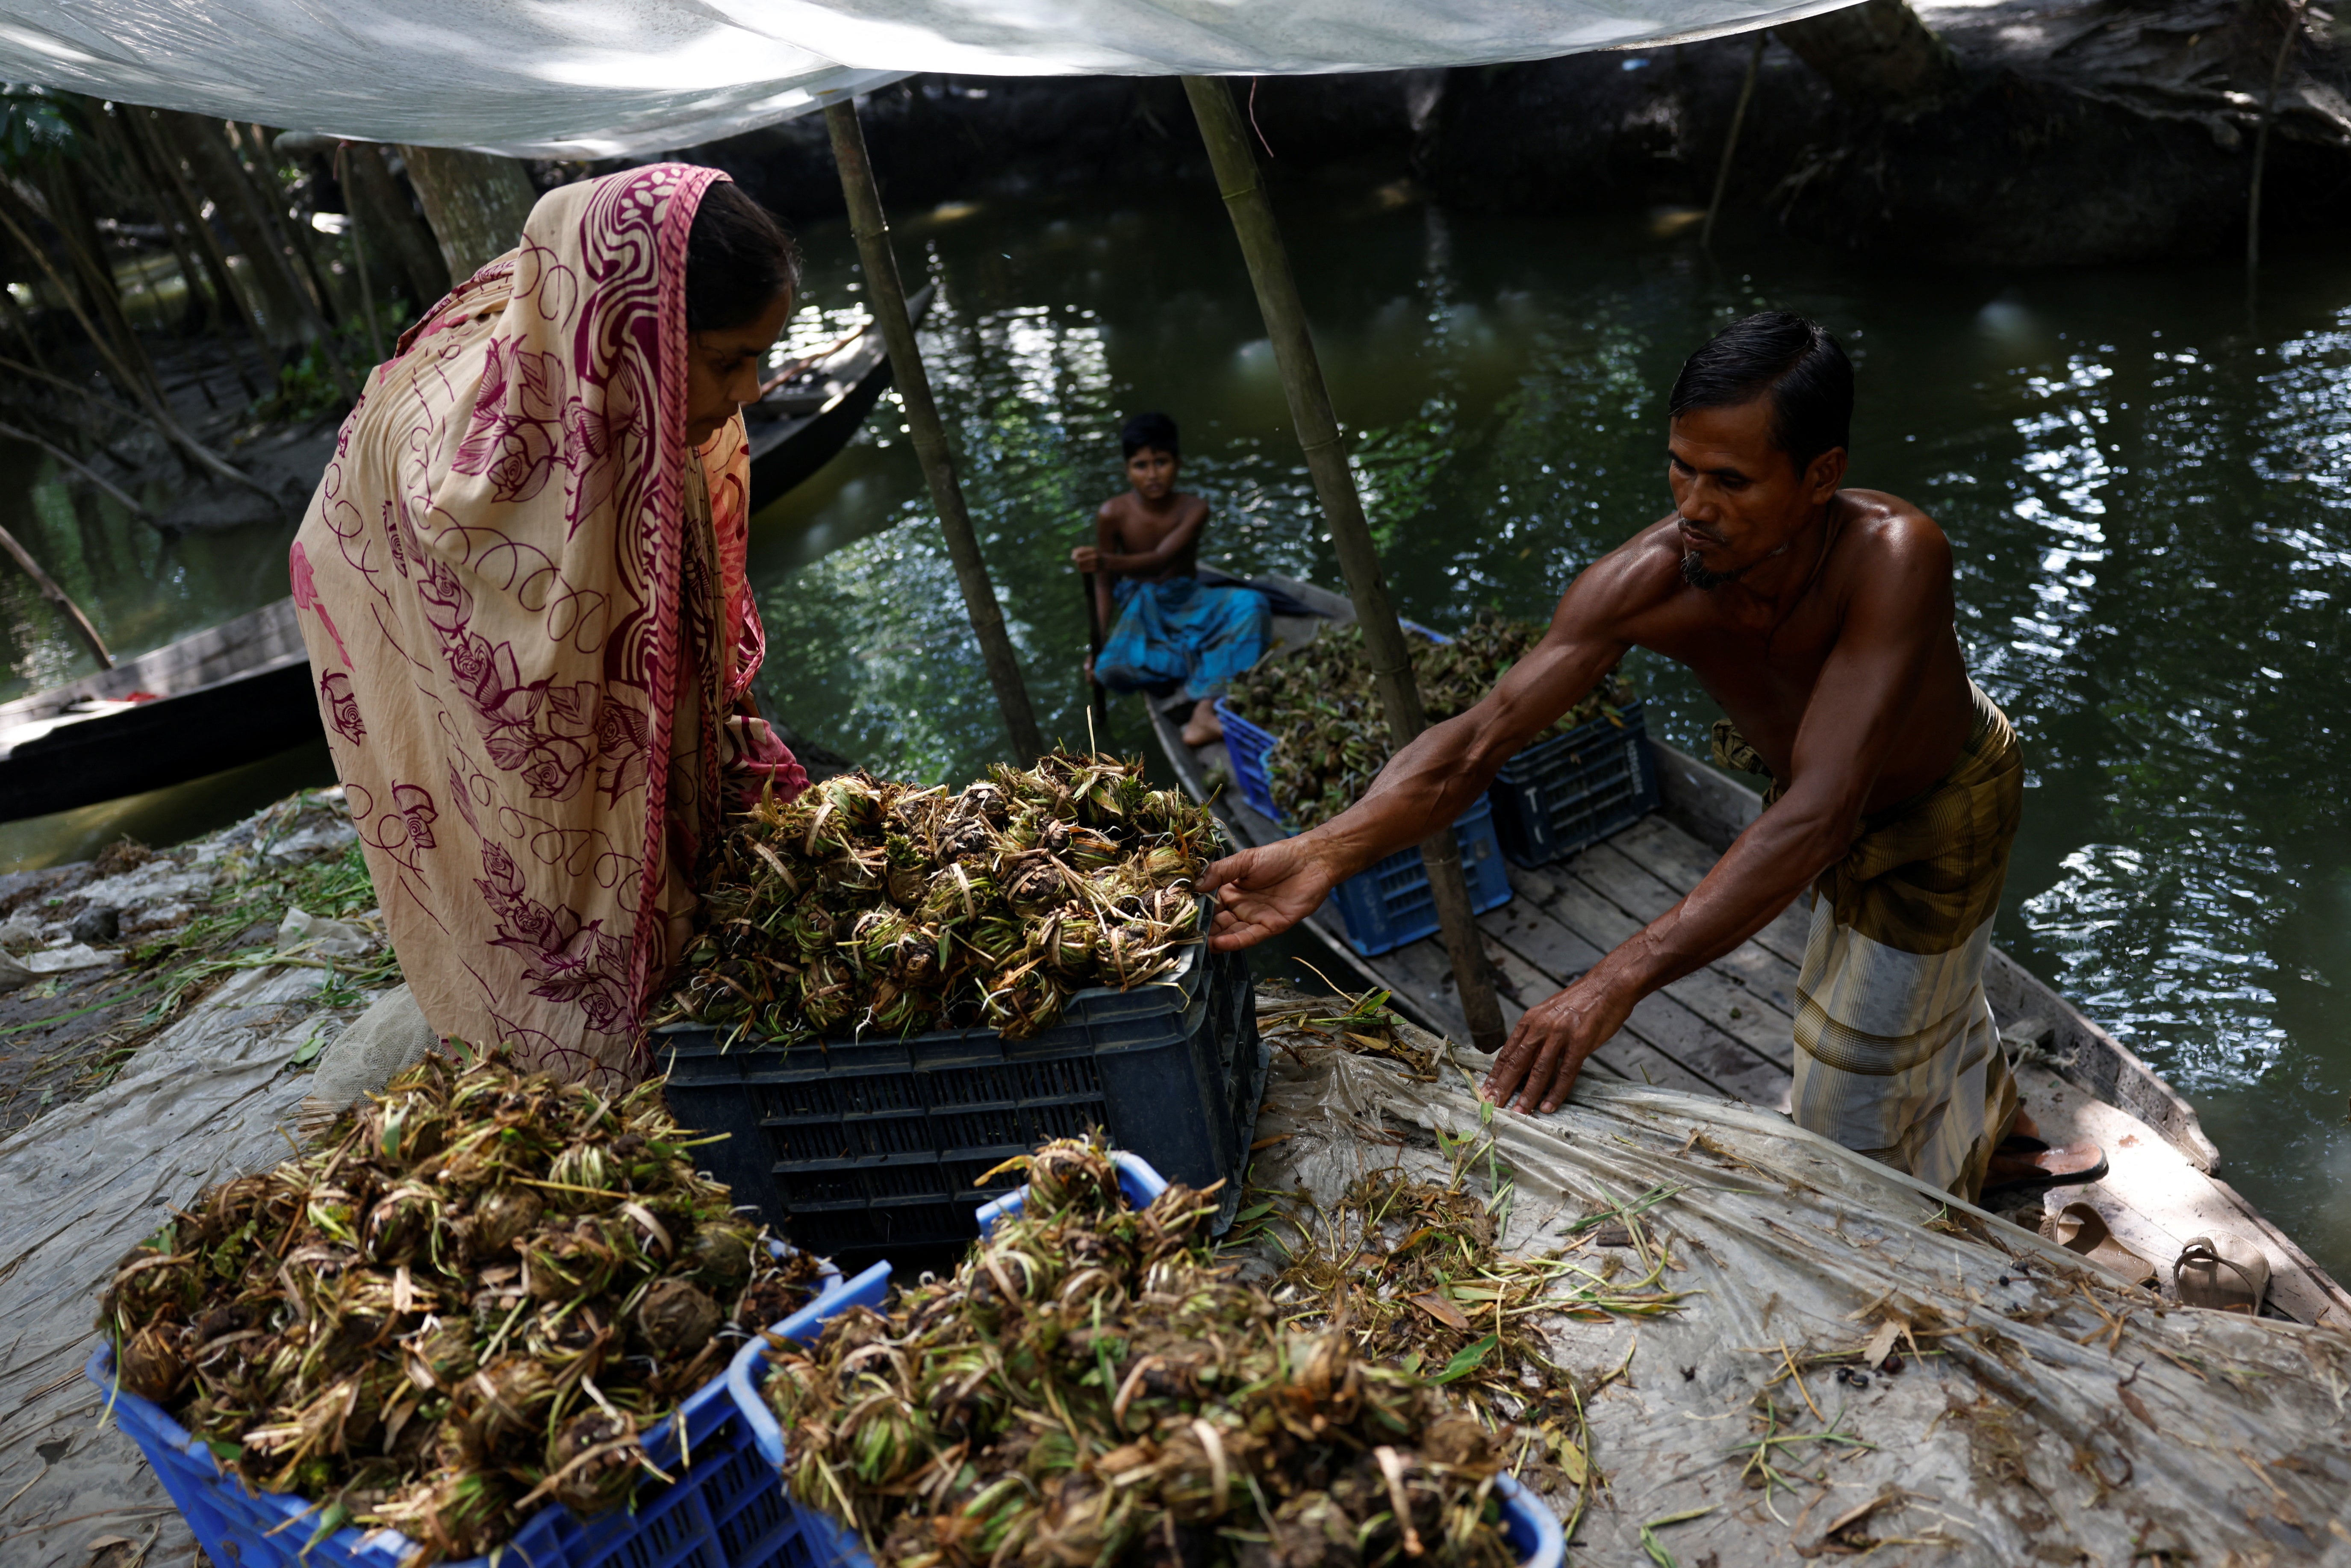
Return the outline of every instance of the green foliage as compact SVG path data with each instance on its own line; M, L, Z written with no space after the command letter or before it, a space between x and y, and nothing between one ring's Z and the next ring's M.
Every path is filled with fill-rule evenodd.
M15 170L38 159L78 156L83 136L78 115L68 102L36 85L0 82L0 166Z
M280 367L277 384L255 402L247 412L256 419L266 422L300 423L342 410L346 405L335 380L323 341L312 341L305 346L301 354ZM372 365L372 350L364 318L353 308L333 335L334 343L346 366L354 368L355 378L365 380L360 368ZM387 351L415 313L404 299L380 301L376 313L381 339Z

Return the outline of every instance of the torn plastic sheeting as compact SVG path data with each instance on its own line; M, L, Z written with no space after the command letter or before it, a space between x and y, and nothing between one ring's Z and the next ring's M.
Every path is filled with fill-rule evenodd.
M1327 1211L1358 1176L1397 1162L1427 1179L1448 1178L1434 1134L1487 1135L1517 1186L1503 1244L1521 1255L1586 1245L1566 1233L1583 1215L1669 1188L1640 1220L1670 1249L1680 1311L1638 1322L1541 1319L1554 1358L1585 1389L1589 1458L1607 1486L1590 1499L1573 1546L1612 1562L1642 1560L1644 1524L1708 1510L1653 1532L1678 1561L1741 1564L1906 1542L1942 1548L1933 1562L2008 1563L2080 1552L2114 1564L2164 1552L2210 1560L2230 1547L2272 1552L2277 1562L2351 1561L2351 1542L2334 1523L2351 1478L2351 1338L2331 1330L2166 1306L2034 1236L1754 1108L1673 1091L1583 1081L1562 1111L1541 1118L1488 1112L1457 1068L1422 1084L1391 1063L1352 1054L1270 1025L1274 1065L1258 1136L1282 1138L1261 1152L1250 1181L1260 1195L1297 1189ZM1807 1356L1860 1354L1885 1322L1907 1323L1902 1372L1847 1382ZM1741 1484L1764 1427L1766 1389L1776 1406L1772 1463L1789 1483ZM1801 1440L1830 1430L1867 1446ZM1802 1368L1802 1393L1786 1381L1790 1360ZM1573 1499L1547 1499L1564 1518Z
M1453 0L1440 6L1399 0L1286 0L1280 4L1170 5L1159 0L614 0L549 6L539 0L391 0L383 5L323 6L302 0L0 0L0 77L146 104L357 139L474 147L521 156L587 158L644 154L688 146L780 120L921 70L999 76L1312 73L1505 63L1595 49L1659 45L1794 20L1850 0Z

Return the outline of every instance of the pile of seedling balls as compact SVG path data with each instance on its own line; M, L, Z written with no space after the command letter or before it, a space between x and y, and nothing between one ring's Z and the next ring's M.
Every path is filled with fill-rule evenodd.
M951 1277L904 1290L886 1316L857 1308L834 1320L811 1349L777 1345L765 1395L784 1427L788 1486L797 1500L852 1524L876 1561L899 1568L1062 1568L1085 1563L1137 1568L1505 1568L1517 1560L1504 1536L1496 1483L1514 1433L1490 1432L1414 1372L1364 1358L1343 1324L1303 1336L1284 1332L1280 1308L1215 1261L1206 1243L1217 1198L1175 1184L1141 1211L1124 1205L1111 1159L1099 1145L1065 1140L1029 1155L1026 1207L977 1245Z
M350 1524L392 1528L418 1543L407 1568L482 1553L506 1541L536 1509L559 1502L584 1518L621 1505L652 1468L639 1439L723 1368L743 1339L805 1305L819 1273L812 1259L775 1253L764 1231L735 1216L729 1189L695 1172L691 1141L666 1114L658 1079L614 1099L517 1069L504 1052L465 1065L430 1055L294 1161L210 1188L120 1264L103 1293L99 1328L112 1340L121 1389L160 1404L255 1489L298 1494L319 1508L301 1531Z
M1359 800L1391 756L1391 732L1357 624L1323 633L1294 653L1265 661L1236 681L1226 701L1230 709L1280 741L1265 758L1270 794L1291 826L1309 829L1334 818ZM1429 722L1440 722L1469 710L1541 639L1546 628L1483 611L1459 636L1443 644L1407 628L1406 642ZM1539 738L1565 732L1597 717L1611 717L1634 696L1631 687L1612 673Z
M1175 790L1152 790L1138 761L1057 752L1026 771L999 765L958 794L850 773L818 783L788 803L764 800L723 843L705 889L706 926L683 965L685 976L653 1019L730 1026L737 1034L783 1043L859 1033L897 1037L935 1029L986 1027L1019 1040L1056 1024L1070 995L1092 986L1130 988L1166 974L1200 925L1196 878L1220 846L1214 817Z

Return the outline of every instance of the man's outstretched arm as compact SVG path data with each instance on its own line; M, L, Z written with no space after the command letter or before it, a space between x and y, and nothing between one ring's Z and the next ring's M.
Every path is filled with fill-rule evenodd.
M1522 1015L1488 1079L1487 1098L1504 1104L1518 1092L1518 1109L1552 1111L1562 1102L1588 1056L1619 1030L1641 998L1731 951L1765 925L1850 847L1940 639L1952 636L1949 547L1938 531L1903 541L1850 612L1811 696L1793 744L1790 788L1745 831L1696 888L1570 986Z
M1594 565L1568 591L1544 638L1471 710L1428 729L1389 760L1361 800L1330 822L1298 837L1241 852L1210 867L1202 884L1220 898L1210 946L1219 949L1244 948L1289 928L1319 907L1332 888L1388 855L1419 842L1470 808L1485 793L1500 766L1583 697L1627 649L1616 629L1619 603L1626 597L1628 570L1622 550Z

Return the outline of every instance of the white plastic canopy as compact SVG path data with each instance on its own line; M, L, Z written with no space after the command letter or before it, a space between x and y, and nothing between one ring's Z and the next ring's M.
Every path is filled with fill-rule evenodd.
M0 0L0 77L132 102L365 140L473 147L520 156L592 157L652 154L770 123L919 71L1004 76L1224 74L1281 75L1499 63L1676 42L1773 25L1849 4L1851 0Z

